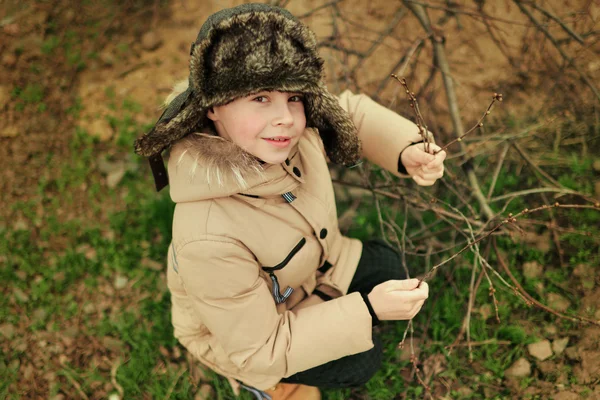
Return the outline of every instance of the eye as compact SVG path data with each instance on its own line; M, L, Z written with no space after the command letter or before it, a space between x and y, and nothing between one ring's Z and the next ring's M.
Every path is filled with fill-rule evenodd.
M258 96L254 98L253 101L256 101L262 103L266 102L268 100L266 96Z
M302 102L302 101L304 97L301 95L294 95L289 98L290 101L295 102Z

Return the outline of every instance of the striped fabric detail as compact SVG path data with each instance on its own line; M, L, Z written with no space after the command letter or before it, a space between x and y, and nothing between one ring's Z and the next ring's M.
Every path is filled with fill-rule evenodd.
M281 294L280 290L280 286L276 276L273 272L269 274L273 284L272 293L274 298L276 302L276 304L280 304L286 301L287 299L292 293L294 289L290 287L289 286L285 289L283 294Z
M250 392L254 395L256 400L272 400L271 396L270 396L266 393L253 387L246 385L242 383L238 380L238 384L239 383L241 387Z
M288 203L292 203L296 198L296 196L290 192L285 192L287 193L282 194L282 196Z

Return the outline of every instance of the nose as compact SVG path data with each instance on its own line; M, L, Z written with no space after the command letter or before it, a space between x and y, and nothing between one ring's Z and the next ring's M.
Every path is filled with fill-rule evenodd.
M289 103L286 101L280 105L276 109L276 113L272 121L274 126L292 126L294 122L294 118L290 111L289 107Z

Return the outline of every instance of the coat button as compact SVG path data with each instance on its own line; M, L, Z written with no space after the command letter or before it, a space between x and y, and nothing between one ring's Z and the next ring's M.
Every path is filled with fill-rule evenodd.
M288 167L290 165L290 161L291 160L287 159L286 158L285 163Z
M321 239L325 239L328 233L327 228L326 230L325 228L320 231L320 235L319 235Z
M294 167L293 170L294 174L299 177L301 177L301 173L299 169L296 167Z

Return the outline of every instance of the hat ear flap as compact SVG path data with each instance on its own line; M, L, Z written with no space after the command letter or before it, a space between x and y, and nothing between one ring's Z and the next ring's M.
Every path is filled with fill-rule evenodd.
M338 99L333 96L325 87L321 87L321 92L306 96L307 115L309 120L308 126L312 126L318 129L327 154L332 162L348 167L356 165L359 161L361 157L361 147L356 128L349 114L340 105Z
M146 157L150 157L160 153L174 142L180 139L188 134L201 129L206 125L206 109L201 108L197 99L190 95L192 91L188 90L175 98L169 105L151 131L136 140L134 144L134 149L136 154Z

